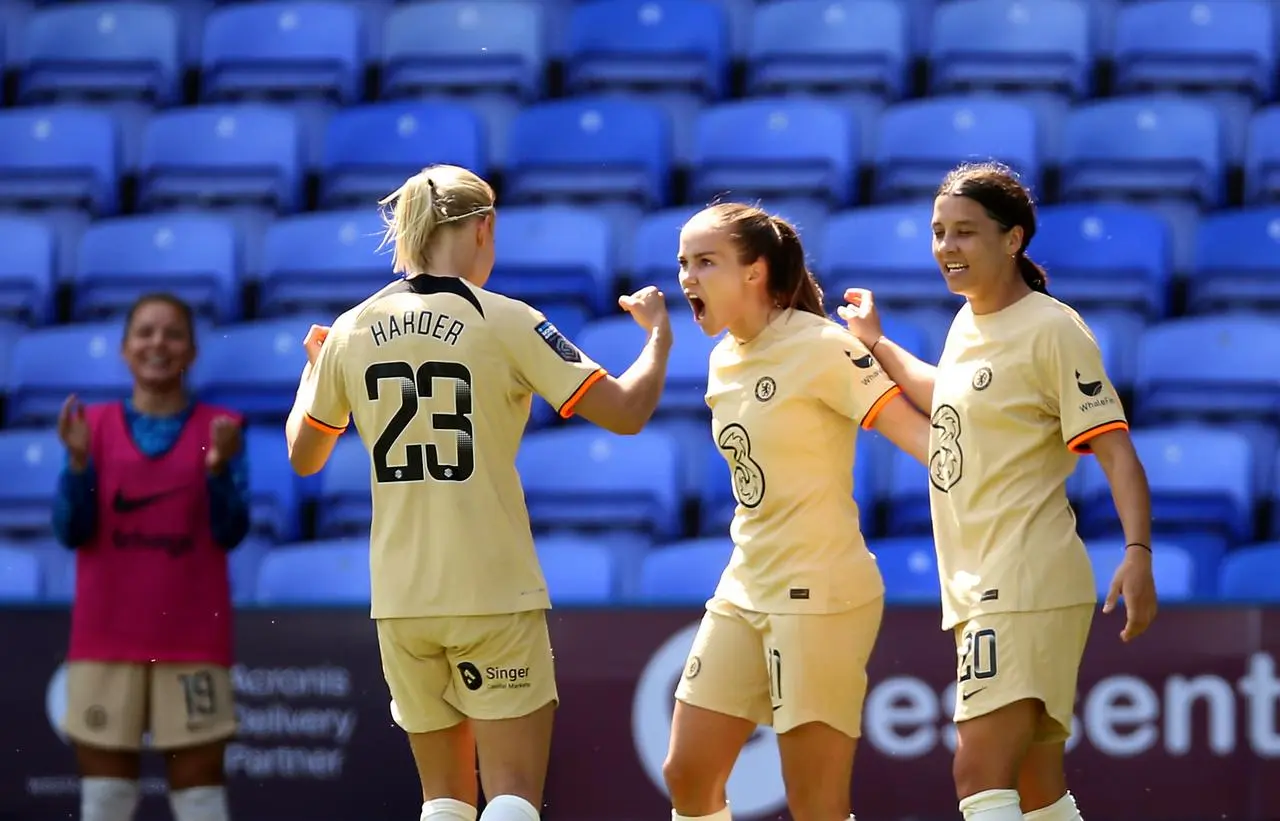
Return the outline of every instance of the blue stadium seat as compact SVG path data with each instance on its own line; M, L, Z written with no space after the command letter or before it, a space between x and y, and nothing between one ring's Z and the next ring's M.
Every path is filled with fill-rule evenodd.
M1226 546L1248 539L1253 531L1255 486L1254 457L1247 437L1231 431L1194 427L1146 428L1132 433L1133 444L1145 468L1151 489L1154 539L1167 539L1184 546L1193 557L1196 592L1200 595L1212 595L1215 584L1215 568ZM1081 535L1088 538L1114 538L1121 531L1107 479L1096 459L1082 459L1078 518Z
M395 7L386 17L383 41L381 88L383 97L398 97L440 92L501 93L515 99L537 99L545 87L545 9L540 3L523 0L488 0L479 4L468 0L438 0L434 2L410 3ZM431 32L431 37L423 37L422 32Z
M610 98L579 98L537 103L523 109L511 125L505 199L518 203L567 199L624 200L649 207L665 205L669 197L671 156L671 123L662 108L639 100Z
M223 206L267 208L285 212L297 210L302 192L301 139L297 118L287 110L251 103L169 110L155 116L146 127L139 170L138 198L141 208L152 210L182 206Z
M1039 183L1038 129L1034 112L1028 107L1017 102L981 97L937 97L901 103L886 109L879 123L875 157L877 198L882 199L906 199L933 196L942 177L959 162L996 160L1007 164L1020 173L1027 184L1036 187Z
M1245 173L1245 201L1251 203L1280 202L1280 105L1259 110L1253 117L1249 125L1247 145L1244 167Z
M1195 271L1189 279L1190 293L1188 304L1195 312L1209 313L1226 310L1280 309L1280 207L1271 207L1232 211L1209 215L1199 224Z
M1184 601L1195 597L1197 588L1195 563L1190 553L1174 541L1159 540L1153 545L1152 564L1153 575L1160 602ZM1110 544L1088 544L1088 552L1093 567L1097 592L1100 601L1105 600L1115 573L1125 556L1126 548L1122 543Z
M72 293L72 314L76 320L97 320L123 316L141 294L158 291L173 293L190 304L198 316L220 321L236 320L240 312L240 301L237 239L233 223L215 216L198 213L172 213L153 215L122 217L94 223L82 234Z
M708 0L598 0L573 6L570 13L565 72L566 87L572 92L587 93L630 88L685 92L709 98L722 97L728 78L728 28L722 4Z
M666 538L679 534L681 524L678 488L680 453L674 440L660 432L646 431L634 436L621 437L584 427L576 427L533 433L524 438L515 464L524 482L528 510L536 531L585 529L640 531Z
M0 214L0 245L5 251L0 257L0 321L10 321L35 325L44 324L53 318L54 304L56 239L50 224L37 218L13 214Z
M1174 97L1135 97L1099 101L1080 106L1068 116L1064 130L1061 185L1063 196L1071 199L1132 197L1194 200L1205 206L1219 204L1223 193L1223 144L1220 123L1214 109L1203 103Z
M705 399L709 357L718 340L707 336L697 327L690 311L677 309L670 318L674 337L680 342L673 346L668 364L664 392L659 404L658 414L686 414L698 417L701 439L708 435L705 419L708 410ZM620 375L633 363L645 345L646 335L629 316L614 316L589 323L578 337L579 347L613 375Z
M369 456L362 441L354 431L339 438L329 459L320 475L320 484L316 514L316 535L320 538L343 538L369 534L372 519L371 472Z
M1122 203L1080 203L1045 207L1040 210L1038 228L1028 253L1048 270L1051 293L1083 312L1091 309L1130 310L1156 319L1167 314L1172 273L1172 244L1169 226L1158 213Z
M163 104L173 103L180 92L178 18L173 8L156 2L92 2L54 5L38 9L28 17L23 35L23 54L19 64L19 100L24 103L82 100L135 100Z
M1218 584L1218 598L1230 602L1244 602L1273 605L1280 602L1280 543L1269 543L1241 548L1228 553L1221 563Z
M678 542L655 549L644 556L635 593L639 603L659 605L701 605L712 597L734 548L733 543L724 537Z
M747 65L747 88L754 95L817 91L874 95L886 99L897 99L906 92L909 62L907 22L901 4L892 0L779 0L755 6Z
M38 559L32 551L16 547L0 546L0 603L11 604L25 604L35 602L40 598L42 588L41 567Z
M51 527L51 507L56 494L58 477L65 461L65 451L53 429L24 431L10 430L0 432L0 464L5 467L0 473L0 536L28 538L47 534Z
M1247 94L1258 99L1270 99L1274 88L1275 60L1275 33L1272 6L1264 0L1238 0L1228 3L1206 3L1195 0L1150 0L1120 6L1116 19L1114 54L1117 89L1124 93L1172 89L1221 90Z
M815 199L837 206L851 203L855 193L853 186L858 154L858 134L838 107L818 100L738 100L709 108L699 116L695 127L690 197L703 201L731 191L734 199L765 197Z
M227 555L229 579L233 606L252 605L256 596L258 571L262 561L271 547L270 543L250 536L243 541Z
M676 260L681 229L690 218L702 210L701 206L677 206L670 208L649 212L636 227L629 267L631 283L635 285L656 284L663 290L669 303L685 306L686 302L677 280L679 268Z
M71 105L47 106L0 111L0 179L0 208L32 207L77 208L100 215L110 215L118 210L118 177L120 169L119 137L115 120L106 112Z
M927 469L908 454L893 447L889 452L890 467L887 473L887 486L885 496L884 515L885 533L890 536L930 536L932 532L932 521L930 507L930 481Z
M1037 0L1033 4L1014 0L960 0L939 5L934 13L929 57L931 65L930 84L935 93L1012 89L1056 92L1074 97L1088 95L1092 87L1092 57L1089 39L1088 7L1077 0Z
M265 554L258 569L256 600L257 605L347 605L368 604L370 600L369 546L366 538L337 541L306 543L275 548Z
M385 228L377 210L371 207L357 210L302 214L272 222L266 231L262 246L258 303L259 313L264 316L276 316L302 312L332 313L336 315L362 301L393 279L391 249L379 250Z
M287 416L293 404L301 371L307 360L301 343L312 323L329 325L333 318L300 316L232 325L206 335L191 376L193 386L202 400L235 408L251 421L276 423Z
M1211 316L1174 320L1148 329L1141 339L1136 379L1137 419L1145 423L1188 418L1215 420L1234 417L1275 421L1280 415L1280 382L1276 378L1276 351L1280 351L1280 326L1272 319L1256 316ZM1190 358L1205 365L1189 367Z
M299 529L300 504L297 482L288 459L287 444L279 429L272 426L248 427L244 435L244 447L249 473L250 535L275 541L287 542L297 538Z
M850 287L866 288L875 292L877 304L891 308L895 306L959 308L959 300L946 289L931 251L932 233L932 205L927 202L875 206L839 212L827 222L822 241L822 255L816 262L827 297L843 305L843 292Z
M7 391L6 415L9 425L27 426L53 423L67 397L74 393L85 403L119 400L129 395L134 381L119 353L123 335L123 325L118 322L53 327L32 331L19 338L13 349Z
M441 163L463 166L483 175L487 166L485 137L482 122L472 110L459 103L400 101L359 106L342 110L328 122L322 167L321 201L322 207L353 207L375 202L398 189L408 177L430 164Z
M209 100L276 99L283 97L318 99L347 103L359 100L363 92L366 37L363 30L361 8L356 4L318 0L282 0L278 2L256 2L216 7L204 23L201 72L202 97Z
M933 539L927 536L916 538L876 539L867 545L876 558L886 589L886 601L897 604L936 604L941 599L941 587Z
M935 364L941 356L941 343L934 344L930 338L930 334L916 321L908 315L895 315L881 317L882 329L887 337L893 340L896 344L921 360ZM843 303L843 291L833 295ZM837 316L832 319L843 326L844 321Z
M536 540L537 553L553 605L600 605L609 603L614 596L617 588L615 556L608 548L595 543L588 538L571 536L545 536Z
M13 354L18 342L25 334L29 332L27 327L13 322L0 321L0 393L7 391L9 384L9 377L13 360Z
M562 304L578 305L594 314L614 310L616 290L613 275L613 238L611 225L607 218L590 209L563 205L503 207L495 229L495 265L487 288L541 307Z

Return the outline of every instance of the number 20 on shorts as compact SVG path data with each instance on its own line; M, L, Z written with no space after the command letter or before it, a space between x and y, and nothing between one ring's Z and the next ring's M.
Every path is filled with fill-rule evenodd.
M998 668L996 633L991 629L981 629L964 635L960 669L961 673L957 681L961 683L971 680L984 680L996 677Z

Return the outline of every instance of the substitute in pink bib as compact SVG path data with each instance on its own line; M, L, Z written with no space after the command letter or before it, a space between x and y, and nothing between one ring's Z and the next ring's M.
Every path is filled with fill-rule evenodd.
M69 661L91 661L211 663L228 668L232 661L232 617L226 552L213 538L205 465L212 423L220 417L239 419L227 410L197 403L193 407L173 447L154 459L141 452L127 427L124 403L88 407L86 415L97 479L97 526L94 538L77 552L77 572Z
M71 396L62 409L57 426L68 455L54 507L53 526L61 542L76 551L76 580L67 668L67 708L63 728L74 743L82 779L82 820L87 821L129 821L137 807L141 748L145 734L153 747L167 752L171 804L176 821L225 821L227 814L223 766L226 740L237 731L231 677L233 623L227 554L244 539L249 526L246 464L241 454L241 420L236 413L194 401L185 391L184 378L196 355L191 309L172 295L145 296L131 309L121 352L135 380L130 399L86 408Z

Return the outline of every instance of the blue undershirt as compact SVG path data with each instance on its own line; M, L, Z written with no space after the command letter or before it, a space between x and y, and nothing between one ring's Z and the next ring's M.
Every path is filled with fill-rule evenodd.
M213 540L223 548L231 551L243 541L250 528L247 460L241 450L219 475L207 475L210 523ZM71 548L81 547L93 539L97 525L97 476L91 461L81 473L72 472L68 463L61 472L53 508L53 530L60 543ZM162 456L174 447L194 408L193 403L177 414L166 416L143 415L126 400L124 407L126 426L134 443L146 457L155 458Z

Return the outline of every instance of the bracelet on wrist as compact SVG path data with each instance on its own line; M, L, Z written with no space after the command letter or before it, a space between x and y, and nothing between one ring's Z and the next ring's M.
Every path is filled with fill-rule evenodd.
M1135 542L1126 544L1125 548L1126 550L1131 547L1137 547L1141 548L1145 550L1149 553L1153 553L1152 548L1148 545L1143 543Z
M881 342L885 340L885 338L882 334L868 349L870 353L874 355L874 352L876 348Z

